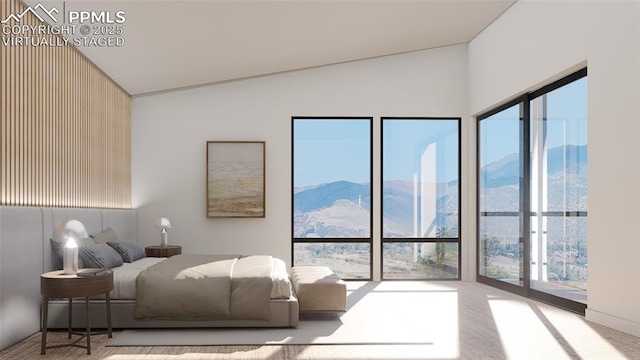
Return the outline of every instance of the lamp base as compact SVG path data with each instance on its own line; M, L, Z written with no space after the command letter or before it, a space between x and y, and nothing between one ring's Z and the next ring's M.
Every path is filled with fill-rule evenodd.
M163 231L161 233L161 247L167 247L168 245L168 234L166 230L164 228Z
M75 275L78 271L78 248L65 248L63 255L63 275Z

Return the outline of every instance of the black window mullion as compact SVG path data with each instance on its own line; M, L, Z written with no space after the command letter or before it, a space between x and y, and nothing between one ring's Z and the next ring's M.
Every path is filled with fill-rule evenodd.
M522 270L523 272L521 280L526 292L530 287L531 253L531 216L529 216L531 205L531 130L530 107L529 96L524 96L521 105L521 151L523 172L520 192L521 194L521 211L523 231L521 241L523 259Z

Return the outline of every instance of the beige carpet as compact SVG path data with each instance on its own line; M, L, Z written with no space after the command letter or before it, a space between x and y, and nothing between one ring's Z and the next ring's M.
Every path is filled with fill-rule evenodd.
M428 336L423 331L404 320L373 296L365 297L363 292L368 290L362 289L349 291L348 311L337 316L303 316L297 328L215 329L151 329L125 330L106 345L109 346L196 346L219 345L281 345L326 344L358 345L371 344L429 344Z
M355 345L239 345L207 346L105 347L110 340L106 335L91 336L92 355L86 355L86 349L67 347L46 350L46 356L40 356L41 334L37 333L1 351L0 360L44 359L49 360L294 360L415 360L419 359L482 360L541 359L640 360L640 338L587 321L583 317L542 303L527 299L477 283L454 281L415 282L411 281L393 282L349 282L348 306L352 306L362 298L373 299L380 304L376 309L384 308L426 335L431 344L405 345L401 344L379 345L375 344ZM69 343L65 330L48 332L48 345ZM117 337L121 334L116 330L113 335ZM379 313L370 316L383 316Z

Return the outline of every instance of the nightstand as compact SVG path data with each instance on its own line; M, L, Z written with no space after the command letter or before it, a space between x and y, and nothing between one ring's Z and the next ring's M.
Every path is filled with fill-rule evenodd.
M146 257L169 257L181 254L182 250L181 246L175 245L168 245L164 247L159 245L157 246L149 246L145 247Z
M89 305L89 297L105 293L106 301L107 329L108 337L112 338L110 299L109 293L113 288L113 271L106 269L80 269L79 272L87 273L87 276L69 275L65 275L62 270L48 272L41 275L41 293L43 298L42 311L42 332L41 355L44 355L47 348L55 348L65 346L74 346L88 349L86 354L91 354L90 340L91 332L91 327ZM84 335L72 343L46 347L48 312L49 298L68 298L69 302L68 337L71 338L72 330L72 299L76 297L84 297L86 309L86 330L85 334L79 333L72 333L74 334ZM87 342L86 346L77 345L76 343L86 336Z

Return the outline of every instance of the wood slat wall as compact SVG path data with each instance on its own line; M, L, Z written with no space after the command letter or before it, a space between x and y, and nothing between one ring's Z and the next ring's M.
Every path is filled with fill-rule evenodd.
M13 46L0 43L0 205L105 208L131 208L131 97L73 46ZM9 14L19 14L27 8L17 0L0 0L0 20L6 19ZM39 25L39 21L32 13L21 19L21 25ZM4 37L11 36L0 33Z

